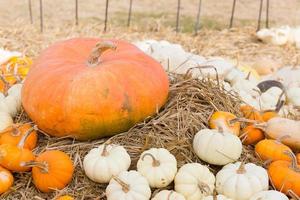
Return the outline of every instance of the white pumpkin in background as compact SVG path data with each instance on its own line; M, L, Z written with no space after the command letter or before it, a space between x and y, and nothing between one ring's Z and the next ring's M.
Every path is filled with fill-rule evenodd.
M276 109L276 105L281 94L282 94L282 90L280 88L276 87L272 87L265 92L261 94L259 99L261 107L261 110L272 110ZM281 98L281 100L285 100L285 96L284 94Z
M161 148L152 148L148 150L143 152L140 157L137 163L137 171L143 175L147 180L149 183L150 187L155 188L160 188L165 187L171 183L173 181L175 176L177 172L177 163L176 159L167 149Z
M7 92L8 94L8 96L12 96L15 97L18 103L18 106L21 106L21 96L22 84L20 83L16 84L15 84L9 88Z
M198 157L202 160L215 165L224 165L233 162L237 161L241 155L242 151L242 144L238 136L228 132L219 132L218 130L210 129L201 129L195 136L193 142L193 148Z
M181 194L171 190L163 190L161 191L154 196L151 200L186 200L184 196Z
M0 111L0 131L4 130L5 129L13 124L13 120L9 113Z
M202 200L234 200L226 197L227 196L221 195L217 195L215 196L208 196L203 198Z
M221 78L225 76L230 70L234 68L234 64L229 61L224 59L225 58L217 57L211 57L202 63L199 63L203 66L212 66L215 68L202 68L201 71L204 76L205 77L209 77L215 79L216 79L216 73L218 73L219 78ZM215 71L216 69L217 71L217 72Z
M259 94L259 88L257 88L257 82L252 81L245 79L238 79L232 86L233 89L239 93L241 91L243 91L247 93L252 96L258 96Z
M218 193L226 196L235 200L247 200L256 193L263 191L268 189L269 185L269 180L267 171L263 168L252 163L242 164L241 162L237 162L233 164L231 163L225 166L217 173L216 178L216 189Z
M84 157L83 165L85 173L89 178L95 182L102 183L108 183L114 175L118 175L121 171L127 171L130 166L131 162L130 156L127 152L124 147L118 145L112 144L111 145L103 144L96 148L91 149L89 153Z
M288 103L293 105L296 106L300 106L300 87L290 87L292 88L288 88L286 94L287 92L287 97Z
M263 58L259 58L252 64L252 68L256 70L259 75L267 75L275 73L282 65L280 61L275 59L266 57L261 57Z
M256 33L257 37L266 43L270 43L274 45L283 45L287 43L289 39L290 31L291 30L289 26L281 26L283 27L268 29L262 29Z
M151 196L151 190L149 185L145 177L142 176L139 172L132 170L130 171L125 171L121 172L118 176L114 176L110 181L106 189L106 194L107 200L149 200Z
M2 101L5 97L5 96L1 91L0 93L0 101Z
M206 166L204 166L198 163L189 163L182 166L175 177L175 191L185 196L186 200L198 200L213 193L215 186L215 177Z
M288 88L292 86L294 87L296 86L300 87L300 78L299 80L300 74L300 66L286 66L277 71L276 73L272 75L267 77L267 79L270 79L279 80L283 83L286 88Z
M240 70L236 68L232 68L232 69L228 71L225 75L224 80L228 82L232 85L238 81L240 79L244 79L248 76L245 74Z
M18 101L14 96L9 95L7 96L3 99L0 102L0 111L6 112L12 116L13 117L15 117L20 109L21 109L21 103L19 102Z
M289 200L287 196L284 194L280 192L274 190L271 190L267 191L262 191L257 193L252 196L249 200Z
M257 99L260 97L254 97L252 96L248 93L244 91L239 91L238 94L241 99L241 100L245 102L245 104L249 105L258 110L260 110L259 100Z

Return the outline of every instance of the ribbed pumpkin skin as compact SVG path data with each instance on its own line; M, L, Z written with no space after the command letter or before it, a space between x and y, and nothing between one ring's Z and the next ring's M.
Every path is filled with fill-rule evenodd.
M159 63L142 52L134 46L124 41L112 40L117 46L116 50L107 50L100 58L102 61L98 66L90 67L86 64L89 56L99 39L85 38L77 38L57 43L45 50L37 59L30 71L25 81L22 91L22 103L25 110L38 127L53 136L70 136L80 140L93 139L112 135L126 131L136 123L155 113L166 102L169 88L168 77Z

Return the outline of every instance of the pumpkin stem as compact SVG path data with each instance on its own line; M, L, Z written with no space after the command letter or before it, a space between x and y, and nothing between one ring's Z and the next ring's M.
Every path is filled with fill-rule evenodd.
M284 135L276 139L276 142L281 144L283 140L291 137L292 136L286 135Z
M254 127L262 130L263 130L264 132L267 127L267 123L266 122L262 122L264 123L254 124Z
M284 153L289 156L292 160L290 167L291 169L297 172L300 172L300 169L297 164L297 159L294 153L290 151L286 150L285 149Z
M122 180L116 176L113 176L113 178L117 183L121 185L123 192L128 193L130 190L130 185L126 183Z
M12 130L11 135L15 137L16 137L20 136L21 132L18 128L20 126L16 126L14 123L12 126Z
M142 159L143 161L146 156L150 156L152 159L153 160L152 165L153 167L157 167L161 165L160 164L159 160L156 159L153 155L149 153L145 153L142 157Z
M106 157L109 155L108 151L107 150L107 146L109 146L105 143L104 142L103 152L102 150L101 156Z
M211 192L209 187L206 183L200 182L198 184L198 188L199 188L202 194L209 195Z
M87 64L89 67L94 67L100 64L101 60L100 59L101 55L106 51L110 49L112 50L116 50L117 46L113 42L107 41L100 41L102 42L98 42L94 48L92 50L91 54L90 54L88 59Z
M237 122L254 123L258 123L256 122L258 121L244 118L235 118L230 120L229 121L230 126L231 125Z
M250 79L251 71L249 71L245 79L245 80L249 80Z
M34 131L37 131L38 129L37 125L34 125L34 126L27 130L27 131L22 137L17 146L20 148L23 148L26 140L30 134Z
M242 174L246 173L244 161L243 163L242 161L239 167L236 172L239 174Z
M49 171L49 167L47 162L30 161L29 161L27 162L22 162L21 161L20 166L25 167L35 167L40 168L41 172L44 173L48 173Z
M217 193L216 189L214 189L213 194L213 200L217 200Z
M0 79L4 84L4 88L2 89L4 89L3 93L6 97L7 96L7 92L9 88L9 84L10 85L8 81L5 79L3 75L0 75Z

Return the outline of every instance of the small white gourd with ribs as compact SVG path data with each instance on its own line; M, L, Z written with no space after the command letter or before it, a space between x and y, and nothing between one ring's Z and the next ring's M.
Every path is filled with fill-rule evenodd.
M183 195L172 190L163 190L161 191L154 196L151 200L186 200L184 196Z
M115 176L110 180L109 184L106 189L106 194L107 200L149 200L151 197L151 190L149 185L145 177L144 177L138 172L134 170L130 170L132 171L124 171L119 174L120 175Z
M177 163L176 159L167 149L161 148L152 148L148 150L143 152L140 157L137 163L137 171L141 173L148 181L150 186L153 188L160 188L165 187L171 183L174 179L175 176L177 172Z
M103 144L98 147L90 150L90 151L84 158L83 164L85 173L89 178L95 182L102 183L108 183L114 175L118 175L121 171L127 171L131 163L131 160L129 155L123 146L112 144Z

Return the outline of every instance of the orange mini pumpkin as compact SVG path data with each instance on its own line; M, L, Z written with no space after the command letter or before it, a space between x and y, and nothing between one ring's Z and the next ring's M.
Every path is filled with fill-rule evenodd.
M22 104L26 112L29 116L38 126L42 130L51 135L60 137L67 136L82 140L92 139L109 136L126 131L137 123L154 114L163 106L167 99L168 95L169 85L168 78L160 63L159 63L144 53L135 46L124 41L116 40L105 41L100 39L86 38L77 38L54 44L44 51L41 54L36 60L29 72L25 80L22 90Z
M263 111L262 118L264 122L266 122L273 118L278 117L279 116L277 112L275 111L265 111L264 113Z
M32 128L32 125L27 123L28 124L15 124L7 128L0 132L0 145L3 144L8 144L17 145L20 141L23 136L29 131L31 132L29 135L26 139L24 144L24 148L26 148L30 150L34 149L36 146L38 136L37 134L37 130L34 129L30 129Z
M210 128L215 129L221 129L224 131L230 132L238 136L240 133L240 122L236 121L233 121L238 118L233 114L228 112L221 111L217 111L213 113L209 120L209 124Z
M64 188L71 181L74 170L73 164L71 160L68 155L61 151L56 150L48 151L41 154L37 157L35 161L27 162L23 166L32 167L32 175L34 184L40 191L45 192L50 192L56 189L60 190Z
M287 154L290 155L292 162L283 160L278 160L271 163L268 169L269 176L272 183L275 187L277 190L281 191L286 194L287 194L291 193L288 191L291 191L297 195L300 196L300 187L299 183L300 177L300 165L297 164L297 160L294 154L293 153L288 151Z
M248 145L255 144L260 141L264 139L265 137L263 131L257 128L256 129L254 125L249 125L242 129L242 133L240 137L243 142L243 144Z
M247 119L255 120L259 122L264 120L262 118L262 117L259 111L252 107L253 106L247 105L243 105L240 107L240 111L244 114L242 115Z
M284 152L289 151L287 152L292 152L292 150L287 146L281 143L280 140L279 140L266 139L262 140L255 145L255 151L258 155L263 161L269 161L284 160L289 161L292 159Z
M0 194L2 194L9 190L12 185L13 185L14 179L12 174L11 173L11 172L0 166Z
M33 161L35 158L34 154L28 149L24 148L25 141L26 139L34 128L33 126L25 135L23 135L18 145L8 144L4 144L0 145L0 165L4 167L9 170L19 172L29 171L31 167L23 166L22 163L25 162Z

